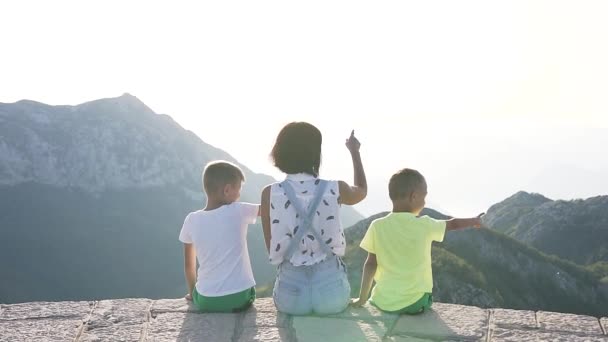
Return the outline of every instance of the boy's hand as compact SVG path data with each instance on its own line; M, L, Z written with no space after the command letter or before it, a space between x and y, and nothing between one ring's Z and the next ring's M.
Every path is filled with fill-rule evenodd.
M364 300L361 298L357 298L355 299L351 299L350 303L350 306L358 308L359 307L363 306L367 301L368 300Z
M185 295L184 298L188 301L192 301L192 295L189 293Z
M347 140L346 138L346 143L345 141L346 146L351 153L359 152L359 151L361 144L358 140L354 135L354 131L353 129L350 136Z
M486 213L480 213L474 220L473 228L482 228L483 225L482 220L482 219L485 214Z

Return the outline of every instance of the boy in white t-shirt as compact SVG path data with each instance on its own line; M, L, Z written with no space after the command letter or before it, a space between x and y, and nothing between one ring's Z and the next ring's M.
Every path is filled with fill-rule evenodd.
M246 239L248 225L255 223L259 213L259 205L239 202L241 187L245 179L240 167L225 161L216 161L208 164L203 173L203 186L208 200L205 208L187 215L178 239L184 243L184 256L186 280L189 291L185 298L192 301L203 312L234 312L247 309L255 299L255 284ZM197 258L199 264L198 275L196 269Z

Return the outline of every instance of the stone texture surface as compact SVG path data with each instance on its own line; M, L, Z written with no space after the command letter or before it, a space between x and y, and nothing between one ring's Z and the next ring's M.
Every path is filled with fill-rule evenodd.
M432 310L418 316L401 316L386 314L369 305L357 309L351 308L340 314L324 317L292 317L277 312L271 298L260 298L246 312L226 314L198 314L193 305L182 299L125 299L88 302L29 303L0 306L0 341L219 341L283 341L287 342L326 341L415 341L608 341L605 329L608 319L568 314L497 309L488 310L460 305L435 303Z
M276 327L287 328L290 320L288 315L283 314L276 311L274 304L271 298L261 298L256 300L252 308L243 313L243 317L240 323L241 327Z
M537 318L540 328L544 330L569 332L590 334L591 335L603 335L603 331L600 325L598 318L587 316L541 311L537 313Z
M603 331L605 335L608 335L608 318L604 317L605 318L601 318L600 321L603 328Z
M81 341L106 341L110 340L131 341L139 341L144 324L148 318L148 312L152 302L151 300L143 299L120 299L118 300L104 300L97 303L89 319L84 328L80 338Z
M419 338L407 336L392 336L385 339L386 341L397 342L435 342L432 340Z
M481 339L485 336L488 329L488 311L479 308L450 304L434 303L432 309L420 315L400 317L391 333L394 335L400 335L417 337L422 338L446 340L447 339Z
M384 313L382 312L374 306L368 303L363 306L359 308L350 308L339 314L335 315L330 315L329 317L345 319L370 320L380 320L393 321L397 319L399 315Z
M293 325L298 341L342 341L346 342L365 341L381 341L384 336L388 333L388 328L383 322L373 323L362 321L340 319L325 317L293 317Z
M250 327L244 329L240 335L237 341L241 342L256 341L294 341L293 335L289 331L288 329L272 327Z
M78 319L60 318L54 319L51 318L47 319L26 319L20 320L0 321L0 341L4 342L23 341L70 341L75 339L78 333L83 321Z
M522 329L536 329L537 325L535 312L531 311L516 310L504 309L493 309L492 312L493 318L493 322L496 327Z
M492 336L491 341L502 342L520 342L535 341L576 342L584 342L582 341L591 342L600 341L604 342L608 341L608 337L602 336L577 335L565 332L551 331L537 330L535 331L513 330L498 328L492 331Z
M0 320L30 319L49 318L73 318L84 319L90 312L94 304L93 302L31 302L29 303L25 303L9 305L3 305L2 315Z
M184 313L189 312L195 313L196 309L192 302L187 301L181 298L177 299L167 299L155 300L152 305L151 310L152 314L171 312L180 312Z
M236 328L237 314L204 314L182 313L162 313L152 320L144 333L146 341L193 341L231 341Z

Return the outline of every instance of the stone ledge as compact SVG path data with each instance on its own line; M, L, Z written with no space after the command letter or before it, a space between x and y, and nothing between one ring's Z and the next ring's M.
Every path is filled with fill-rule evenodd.
M536 313L540 329L559 332L584 334L591 335L604 335L603 330L597 318L589 316L540 311Z
M259 298L252 308L242 313L224 314L198 314L192 304L182 299L122 299L93 302L36 302L0 306L0 341L46 341L50 340L95 341L297 341L438 341L541 341L545 340L564 341L608 341L606 330L608 319L569 314L498 309L482 309L475 307L451 304L435 303L430 311L418 316L400 316L383 313L369 304L361 308L350 308L342 313L325 317L307 316L290 316L277 312L271 298Z

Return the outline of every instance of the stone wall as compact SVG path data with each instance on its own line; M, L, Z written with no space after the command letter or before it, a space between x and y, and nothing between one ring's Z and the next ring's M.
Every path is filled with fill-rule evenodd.
M608 318L600 318L560 313L489 309L450 304L434 303L432 311L416 316L399 316L382 313L370 305L357 309L350 308L341 314L327 317L293 317L276 312L271 298L261 298L256 301L253 308L245 312L236 314L197 314L191 304L182 299L124 299L89 302L36 302L0 306L0 341L231 341L442 341L607 341Z

